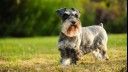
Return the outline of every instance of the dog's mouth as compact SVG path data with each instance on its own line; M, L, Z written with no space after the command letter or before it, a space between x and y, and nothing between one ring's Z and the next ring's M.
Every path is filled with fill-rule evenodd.
M67 34L71 37L73 36L77 36L77 35L80 31L80 25L78 24L74 24L76 25L70 25L67 30Z
M68 32L75 31L79 28L75 25L71 25L71 27L70 25L67 31Z
M81 23L79 22L75 22L77 23L73 24L68 21L67 21L63 24L61 32L62 31L66 36L70 37L74 37L78 36L81 32Z

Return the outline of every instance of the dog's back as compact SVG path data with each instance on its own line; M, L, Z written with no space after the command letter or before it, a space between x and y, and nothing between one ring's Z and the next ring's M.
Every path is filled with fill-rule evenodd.
M93 34L95 36L100 33L105 33L106 36L106 32L104 28L103 29L103 24L101 23L98 25L94 25L90 26L82 27L82 31L85 33L89 34Z

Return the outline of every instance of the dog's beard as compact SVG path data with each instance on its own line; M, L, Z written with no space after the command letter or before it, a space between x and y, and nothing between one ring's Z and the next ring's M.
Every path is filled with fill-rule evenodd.
M65 22L62 26L62 30L61 30L65 35L69 37L73 37L79 35L81 31L81 24L79 23L74 24L76 25L71 25L70 22Z

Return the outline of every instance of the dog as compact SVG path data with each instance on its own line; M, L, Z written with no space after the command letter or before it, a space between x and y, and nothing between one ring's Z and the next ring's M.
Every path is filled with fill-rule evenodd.
M61 57L60 63L63 65L65 65L76 64L78 60L80 60L82 56L91 52L93 53L94 57L95 57L99 60L109 60L109 58L107 54L107 41L108 39L107 34L104 28L103 29L103 24L101 23L98 25L89 26L85 27L82 27L81 23L79 19L80 15L80 11L76 10L78 9L72 8L69 10L65 9L67 8L62 8L57 10L56 11L57 15L59 15L61 17L62 21L61 30L58 42L58 50L60 51Z

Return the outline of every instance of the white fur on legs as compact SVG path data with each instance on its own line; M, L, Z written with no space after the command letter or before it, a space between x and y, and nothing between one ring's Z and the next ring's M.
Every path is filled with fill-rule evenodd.
M99 50L95 51L93 51L93 54L96 59L101 60L103 59L101 53L100 55Z
M61 64L64 65L70 65L71 63L71 59L69 58L66 58L62 59L62 60Z

